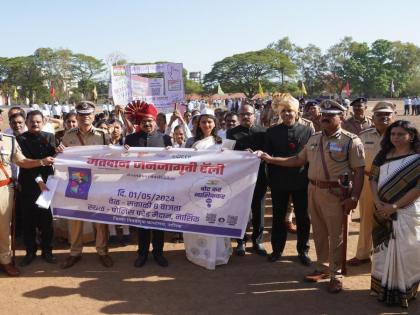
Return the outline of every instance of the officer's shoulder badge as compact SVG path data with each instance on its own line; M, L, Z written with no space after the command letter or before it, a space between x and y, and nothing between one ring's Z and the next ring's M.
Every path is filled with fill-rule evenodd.
M342 134L352 139L354 139L358 137L358 136L348 131L342 129Z

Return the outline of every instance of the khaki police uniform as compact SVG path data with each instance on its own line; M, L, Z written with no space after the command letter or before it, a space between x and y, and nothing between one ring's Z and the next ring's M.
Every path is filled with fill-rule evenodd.
M313 124L315 131L316 132L317 132L321 131L320 116L315 118L310 118L310 119Z
M363 131L359 134L359 136L363 144L365 152L365 162L366 164L365 169L364 184L359 201L360 219L360 230L357 247L356 258L360 260L368 259L371 255L372 243L372 231L375 225L373 213L374 214L375 207L370 186L369 177L373 161L381 148L380 141L381 143L383 137L376 128L371 128ZM393 104L388 102L378 102L372 110L373 113L384 112L393 113L395 110Z
M344 173L351 174L352 169L365 166L363 145L357 136L342 129L338 129L334 134L327 136L323 132L319 132L312 136L304 148L298 155L299 158L309 163L308 176L310 182L308 189L308 206L310 211L313 230L313 235L317 256L317 260L320 270L325 269L324 265L327 261L329 264L329 273L333 279L341 267L343 236L342 219L343 221L343 212L340 197L340 188L338 184L339 179ZM321 157L320 145L322 137L323 150L326 167L330 178L326 178Z
M62 144L67 147L68 146L93 145L106 145L110 143L109 135L102 130L92 126L89 132L85 134L80 131L79 128L74 128L66 132L62 140ZM71 246L70 251L70 256L80 256L83 248L83 221L70 220L70 242ZM96 249L99 255L107 255L108 251L107 244L107 225L105 224L93 223L96 231Z
M315 132L315 128L313 123L310 119L302 118L304 117L299 117L299 120L298 118L297 123L301 124L310 128L311 128L312 131Z
M369 128L373 127L372 119L369 117L365 116L363 120L361 121L358 120L353 116L344 121L343 122L341 127L346 130L356 135L359 135L361 131L365 130Z
M19 162L25 159L16 140L13 136L0 133L0 263L5 265L11 263L10 240L10 228L14 198L14 190L11 177L12 172L11 167L11 163Z
M374 222L373 215L375 207L374 204L368 175L370 172L373 160L380 149L380 143L382 139L382 135L378 132L376 128L372 128L362 131L359 136L363 144L365 152L365 162L366 164L365 169L364 184L359 201L360 221L360 231L357 246L356 257L360 260L369 259L372 247L372 230Z

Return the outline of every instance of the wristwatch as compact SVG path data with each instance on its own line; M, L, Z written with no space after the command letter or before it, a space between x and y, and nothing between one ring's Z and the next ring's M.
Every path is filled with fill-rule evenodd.
M392 209L398 209L398 208L397 204L392 204Z
M359 201L358 200L356 197L352 196L351 195L350 199L355 202Z

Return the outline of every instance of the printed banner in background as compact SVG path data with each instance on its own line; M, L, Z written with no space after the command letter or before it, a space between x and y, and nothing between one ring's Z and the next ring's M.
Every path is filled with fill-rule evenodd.
M120 224L155 229L239 238L243 237L249 217L252 197L257 177L260 160L252 153L228 150L222 151L194 150L190 149L132 148L128 151L121 147L105 146L66 147L65 152L57 156L55 165L58 182L51 206L54 216L72 219L110 224Z
M161 63L159 64L135 65L113 66L111 74L112 88L112 96L115 104L124 106L134 100L144 101L155 105L159 112L169 113L173 112L175 103L180 103L184 101L183 65L180 63ZM141 75L152 74L162 76L159 78L148 78Z

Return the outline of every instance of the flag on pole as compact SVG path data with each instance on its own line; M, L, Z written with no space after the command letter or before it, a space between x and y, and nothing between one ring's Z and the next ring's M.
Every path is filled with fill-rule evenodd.
M96 102L97 98L98 94L97 95L97 90L96 85L95 85L92 91L93 95L93 98Z
M56 91L55 90L53 83L54 82L51 82L50 93L50 94L54 99Z
M303 81L301 81L301 87L302 95L307 95L307 94L306 88Z
M345 87L344 85L344 89L343 89L347 96L347 97L351 97L349 96L351 95L349 83L347 80Z
M17 100L18 96L17 88L15 86L13 94L13 99L14 97L15 101Z
M220 85L220 83L218 83L217 94L220 95L224 95L225 94L222 89Z
M394 81L392 80L390 85L390 89L391 93L394 93L395 91Z
M260 82L258 82L258 93L261 97L265 97L263 96L265 95L262 87Z

